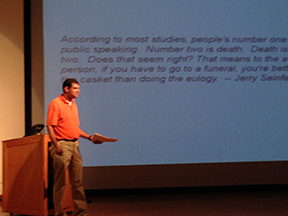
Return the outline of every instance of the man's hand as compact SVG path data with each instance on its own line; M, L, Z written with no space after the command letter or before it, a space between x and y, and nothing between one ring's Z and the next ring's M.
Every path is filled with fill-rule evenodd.
M101 144L104 143L97 140L93 141L93 140L91 141L95 144Z
M56 147L56 154L62 156L63 156L63 152L62 148L58 145Z
M103 142L104 141L100 141L98 137L99 137L99 134L95 133L94 133L90 140L95 144L102 144Z

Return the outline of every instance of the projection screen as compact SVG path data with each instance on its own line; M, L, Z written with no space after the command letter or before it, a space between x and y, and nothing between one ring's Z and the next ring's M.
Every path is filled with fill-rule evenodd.
M196 0L148 0L144 1L136 0L43 0L44 71L44 112L46 116L49 101L61 94L63 80L70 77L76 78L80 84L80 95L76 100L79 110L81 129L92 134L96 132L119 140L114 143L92 144L86 140L80 139L80 149L83 159L85 188L106 188L186 186L287 183L287 179L278 169L287 168L288 153L286 129L288 124L287 110L288 57L287 2L283 0L276 1Z

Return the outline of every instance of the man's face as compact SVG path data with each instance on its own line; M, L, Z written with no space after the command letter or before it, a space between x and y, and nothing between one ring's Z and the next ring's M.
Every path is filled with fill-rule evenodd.
M72 83L71 87L69 89L67 86L65 91L69 94L68 95L71 99L76 98L78 97L80 90L80 85L76 83Z

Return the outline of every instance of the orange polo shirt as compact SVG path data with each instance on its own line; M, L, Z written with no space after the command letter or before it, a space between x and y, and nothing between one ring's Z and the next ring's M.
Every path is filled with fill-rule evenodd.
M71 102L71 104L65 99L63 95L60 95L60 96L51 101L50 105L49 103L47 118L46 126L53 126L56 139L67 139L71 140L77 138L77 140L80 136L80 129L79 127L80 123L78 115L78 109L74 99Z

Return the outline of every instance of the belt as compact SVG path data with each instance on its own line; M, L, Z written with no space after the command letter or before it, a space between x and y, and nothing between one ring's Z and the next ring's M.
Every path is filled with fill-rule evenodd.
M70 139L72 140L66 139L57 139L57 141L61 141L74 142L78 140L77 138L73 139Z

